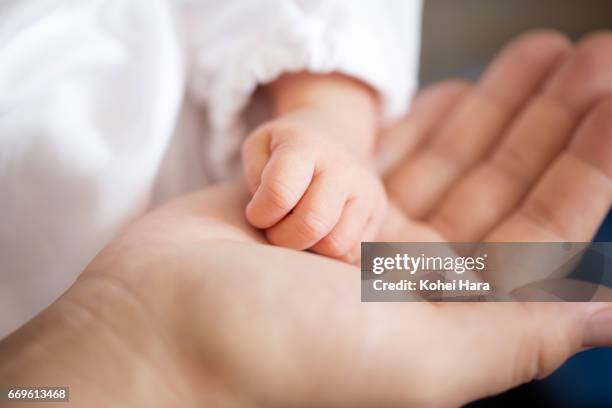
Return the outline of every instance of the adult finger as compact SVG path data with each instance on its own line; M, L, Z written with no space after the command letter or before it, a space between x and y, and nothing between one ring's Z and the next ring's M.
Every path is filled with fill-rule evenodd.
M565 152L559 156L544 174L519 208L485 239L492 241L590 241L609 210L612 200L612 97L608 97L596 105L578 129L575 137Z
M466 81L458 79L452 79L433 84L422 91L414 98L409 113L392 126L382 132L376 149L375 164L378 171L382 174L394 173L392 169L400 164L401 160L408 160L418 147L430 137L464 95L468 92L472 85Z
M406 161L401 167L397 168L387 184L391 194L397 197L407 215L413 217L422 218L429 214L459 177L484 157L498 140L504 129L510 122L519 109L540 86L542 81L563 57L570 47L568 41L559 34L545 31L528 34L512 42L497 58L479 83L463 99L433 138L410 160Z
M603 95L612 92L612 36L599 34L582 41L551 76L544 88L531 102L513 124L495 152L451 189L444 202L430 218L430 223L451 241L478 241L513 210L553 160L563 151L585 113Z
M431 371L427 370L422 388L430 405L432 401L439 405L460 405L478 398L498 393L536 378L545 377L572 355L585 347L612 343L612 331L598 323L612 318L612 305L598 303L443 303L438 305L427 331L430 339L429 349L439 351L428 354ZM435 399L441 395L448 399Z

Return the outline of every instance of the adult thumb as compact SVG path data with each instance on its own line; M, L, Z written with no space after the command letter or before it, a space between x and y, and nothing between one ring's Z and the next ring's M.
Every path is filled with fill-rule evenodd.
M436 378L432 378L431 401L437 401L444 405L458 405L483 397L496 394L533 379L547 376L575 353L587 347L612 345L612 303L562 303L554 302L532 303L442 303L435 314L440 323L432 325L433 330L440 330L441 335L437 341L444 341L443 345L431 349L438 352L432 359L432 363L440 365L432 373L437 372ZM440 401L439 396L448 396Z

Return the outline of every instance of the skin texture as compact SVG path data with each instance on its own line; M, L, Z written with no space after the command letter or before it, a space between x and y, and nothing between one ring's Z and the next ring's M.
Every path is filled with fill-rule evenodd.
M360 303L359 270L351 265L313 254L266 245L264 236L250 225L242 213L250 194L240 185L220 185L178 200L136 221L95 258L70 290L47 310L0 343L0 384L69 384L74 406L280 406L365 406L453 406L496 393L551 372L573 354L588 346L612 345L612 305L605 303ZM466 106L482 96L483 81L475 85L453 82L437 84L418 97L411 113L383 138L380 166L391 170L385 174L392 204L379 239L385 241L416 241L471 237L498 241L583 240L591 238L612 202L612 104L607 86L612 82L612 36L596 34L572 46L556 33L540 32L519 38L505 50L484 76L491 89L502 90L513 77L507 73L547 71L540 82L519 82L510 88L523 98L518 109L507 102L490 111L497 119L514 110L505 127L488 125L476 142L489 145L469 152L484 151L476 159L463 161L441 178L436 170L441 161L417 158L432 156L432 142L449 131L447 122L456 122L455 137L462 138L464 129L475 129L498 120L474 114L467 123L453 112L470 112ZM526 143L521 128L528 134L549 116L560 114L557 106L544 104L529 113L544 90L553 89L560 101L591 101L569 132L562 125L547 127L546 138L565 140L554 155L538 143ZM538 162L539 175L515 177L513 172L478 170L493 165L509 144L516 143L514 155ZM471 214L473 224L451 223L454 213L446 200L457 200L467 188L492 208ZM415 159L431 173L424 181L412 184ZM438 200L411 194L418 190L440 195ZM398 160L392 157L400 145L407 155ZM559 54L551 66L545 54ZM468 205L456 207L457 213L471 211ZM575 111L561 110L571 121ZM447 222L435 221L444 210ZM531 86L531 93L516 88ZM482 186L469 181L480 178Z
M379 176L372 167L372 153L378 121L376 98L370 89L355 80L335 74L321 76L301 73L283 76L266 88L273 106L274 118L257 129L248 137L243 146L243 160L247 184L253 196L246 208L246 217L253 226L263 229L270 243L299 250L310 249L314 252L332 257L353 260L358 256L360 241L373 240L382 221L386 206L386 194Z

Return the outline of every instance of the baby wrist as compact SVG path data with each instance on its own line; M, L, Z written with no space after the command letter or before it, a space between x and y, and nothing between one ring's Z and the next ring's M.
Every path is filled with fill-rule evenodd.
M305 72L285 74L266 87L266 91L270 98L274 115L279 116L301 108L314 106L328 108L337 111L351 111L359 114L361 118L376 121L379 115L378 102L378 97L375 91L363 82L341 74L334 73L321 75Z

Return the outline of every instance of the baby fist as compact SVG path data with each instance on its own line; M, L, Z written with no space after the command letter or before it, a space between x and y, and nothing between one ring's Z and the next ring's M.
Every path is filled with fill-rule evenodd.
M246 217L253 226L264 230L268 239L272 244L300 250L309 249L320 254L349 261L358 260L360 252L360 242L373 239L378 230L386 208L386 195L380 179L371 168L357 158L341 145L333 142L333 138L313 125L317 121L291 117L284 117L263 125L249 136L243 146L243 163L248 186L253 196L246 209Z

